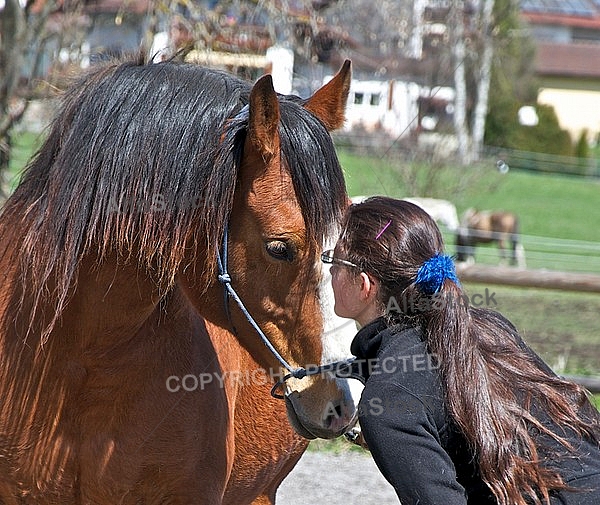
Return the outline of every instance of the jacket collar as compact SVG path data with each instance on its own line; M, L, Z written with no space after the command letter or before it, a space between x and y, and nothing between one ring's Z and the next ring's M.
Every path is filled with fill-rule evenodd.
M385 316L381 316L361 328L354 338L351 344L351 353L359 359L370 359L377 358L381 347L386 345L390 342L389 338L397 337L398 333L405 329L415 327L415 322L408 318L395 318L391 320Z
M372 321L360 329L354 338L351 344L351 353L359 359L368 359L376 357L377 354L381 345L383 334L388 327L388 323L385 317L382 316Z

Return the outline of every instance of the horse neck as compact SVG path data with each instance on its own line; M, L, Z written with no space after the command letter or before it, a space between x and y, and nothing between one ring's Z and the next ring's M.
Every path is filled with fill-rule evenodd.
M53 419L57 424L63 410L72 407L88 372L86 360L95 356L89 350L105 338L105 348L148 316L156 302L150 295L141 296L142 284L126 269L117 267L115 262L101 266L95 272L90 259L82 263L78 286L71 294L70 301L50 333L43 340L40 330L53 312L53 304L39 301L36 305L27 289L27 274L3 241L4 254L0 261L4 279L0 289L0 396L3 400L0 406L0 434L4 434L17 447L34 447L34 453L45 454L48 471L58 465L70 450L55 439L54 429L47 425L47 419ZM39 471L32 460L31 474L36 475ZM48 297L52 290L50 284L44 294ZM130 297L125 297L128 282ZM109 304L116 306L114 311L108 309ZM137 315L126 314L130 309Z
M0 334L0 461L4 454L3 441L8 440L11 445L7 451L23 477L45 489L62 486L68 489L77 485L78 460L96 452L97 433L121 433L137 414L145 417L140 405L152 405L158 395L174 397L165 387L165 379L174 373L180 377L193 371L215 374L218 361L210 339L201 337L207 332L202 320L192 309L182 292L176 287L160 296L152 279L134 265L113 257L98 265L94 258L86 258L80 265L77 283L60 318L44 342L40 341L40 332L25 332L30 323L30 303L21 303L19 268L11 270L13 294L8 296L0 289L0 309L4 309L3 326ZM40 307L38 314L41 318L51 309ZM20 306L23 310L16 317L14 309Z
M90 257L83 260L80 267L76 287L63 316L62 333L65 327L69 332L77 335L82 345L90 347L98 347L111 346L118 342L122 342L132 337L150 316L160 302L161 294L159 289L146 271L138 267L134 262L112 255L98 264L95 258Z
M47 327L54 313L55 306L52 300L53 290L52 279L45 288L45 294L35 301L32 293L27 292L27 284L19 279L24 275L19 265L12 266L6 276L0 306L3 327L0 337L5 345L25 343L32 349L42 350L51 340L55 347L63 342L68 344L61 350L70 356L94 348L109 348L132 337L150 316L160 302L160 293L153 280L133 263L113 255L98 263L94 257L85 257L80 264L76 281L70 291L67 303L49 333L42 336L42 330Z

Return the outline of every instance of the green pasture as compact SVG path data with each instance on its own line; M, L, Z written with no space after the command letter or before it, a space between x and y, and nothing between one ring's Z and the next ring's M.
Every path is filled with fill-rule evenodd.
M476 284L466 284L464 287L471 300L485 300L486 288L490 302L487 306L502 313L517 327L525 341L559 374L600 376L600 294L582 293ZM474 294L481 294L480 298L474 298Z
M20 175L23 169L36 149L40 146L43 139L43 135L25 131L13 136L11 157L9 169L8 181L12 190L17 185Z
M339 155L346 177L350 196L380 194L396 197L424 196L448 200L456 206L459 217L468 208L511 211L518 215L528 268L600 273L600 180L596 179L512 170L503 175L496 170L495 160L490 159L469 167L444 166L439 168L438 183L430 194L413 195L406 187L400 174L399 162L391 162L382 157L360 157L339 149ZM484 245L477 248L477 263L498 263L498 252L495 245ZM444 234L448 251L454 253L454 236ZM462 179L469 183L459 191L454 190ZM422 168L425 175L429 168Z
M451 187L454 180L464 176L465 171L472 171L471 183L465 192L449 194L442 189L437 189L436 194L422 195L409 195L394 164L381 158L356 156L340 149L338 153L346 178L348 191L351 196L361 195L382 194L395 197L426 196L448 200L456 205L459 215L468 208L510 210L520 217L522 234L585 241L600 241L600 179L555 175L512 170L503 175L496 170L495 160L479 163L472 167L443 167L443 176Z

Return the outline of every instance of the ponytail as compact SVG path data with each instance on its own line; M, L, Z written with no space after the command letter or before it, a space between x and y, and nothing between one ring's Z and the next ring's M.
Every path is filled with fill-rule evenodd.
M534 404L559 424L568 424L577 434L598 441L598 414L594 412L595 422L590 427L589 420L582 418L582 405L589 403L585 390L577 385L561 379L552 373L523 342L512 324L495 311L474 308L464 303L466 297L457 283L446 278L439 292L446 303L440 305L440 310L431 310L420 317L429 350L437 356L449 416L464 436L476 457L481 477L491 490L500 505L549 504L549 492L568 488L558 472L541 466L536 444L530 432L532 427L548 435L568 450L574 450L566 439L548 429L530 412L530 406Z

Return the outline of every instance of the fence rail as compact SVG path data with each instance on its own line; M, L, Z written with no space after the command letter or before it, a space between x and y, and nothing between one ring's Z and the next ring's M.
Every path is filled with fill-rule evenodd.
M536 288L595 293L600 293L600 275L586 273L564 272L536 269L524 269L512 267L457 263L456 269L458 275L461 280L470 282Z
M600 394L600 378L596 377L590 377L576 376L566 375L568 376L563 376L564 378L572 381L584 387L589 391L594 394Z
M483 156L492 156L503 160L511 168L541 172L565 174L592 177L600 177L600 160L592 158L582 158L516 150L510 149L487 146L483 151Z
M527 267L535 269L545 269L553 271L559 271L587 273L594 273L600 275L600 242L555 238L531 235L520 235L519 239L524 249L524 254ZM487 264L499 264L499 249L495 246L476 246L475 251L477 261ZM442 226L441 228L445 233L449 251L458 253L455 241L455 233ZM509 250L505 253L509 257Z

